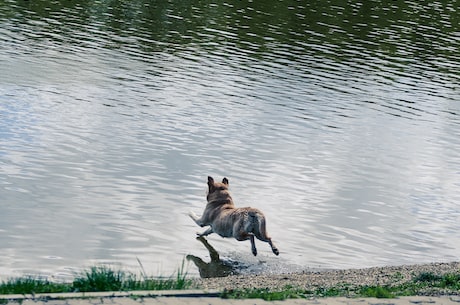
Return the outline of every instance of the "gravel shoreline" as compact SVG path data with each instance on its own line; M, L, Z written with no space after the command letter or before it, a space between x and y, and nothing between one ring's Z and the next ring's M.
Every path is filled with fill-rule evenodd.
M431 273L437 275L460 272L460 262L452 262L450 263L436 263L413 265L393 266L358 269L316 271L305 271L300 273L260 275L235 275L226 277L216 278L198 279L194 280L194 284L202 289L209 289L228 290L252 288L266 288L272 290L281 290L289 287L309 290L313 290L319 288L329 288L347 284L351 287L364 286L371 286L400 285L411 281L414 277L423 273ZM460 294L460 291L443 291L427 289L425 295L456 294Z

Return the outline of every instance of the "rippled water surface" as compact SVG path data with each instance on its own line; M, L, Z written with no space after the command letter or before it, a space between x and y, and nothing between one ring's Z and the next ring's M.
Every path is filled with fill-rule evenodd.
M195 238L195 232L202 231L186 214L191 210L200 215L205 204L207 176L228 177L236 205L260 207L267 215L268 229L282 253L276 258L266 244L258 242L259 256L252 257L249 243L210 235L209 242L226 258L248 266L249 272L285 272L307 268L342 268L458 260L460 247L460 35L458 1L364 1L252 1L24 1L0 0L0 277L35 274L67 277L80 268L107 263L138 272L140 260L147 273L168 275L177 270L186 255L191 254L210 260L208 252ZM199 275L194 265L188 266L191 276Z

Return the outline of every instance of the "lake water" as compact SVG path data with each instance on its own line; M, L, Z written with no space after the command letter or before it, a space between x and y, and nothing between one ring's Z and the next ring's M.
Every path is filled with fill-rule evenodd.
M460 252L460 24L457 1L347 1L334 0L309 4L305 1L120 1L48 1L0 0L0 278L29 274L66 278L89 266L107 264L136 272L141 270L140 261L147 274L174 274L188 253L210 260L207 251L195 238L195 232L202 231L187 215L190 210L200 215L205 205L207 175L228 179L236 205L261 208L268 218L268 230L282 254L276 258L266 243L256 242L260 255L253 257L248 243L211 235L208 240L224 258L245 265L247 272L281 273L311 268L348 268L459 260ZM190 276L199 276L194 264L187 266Z

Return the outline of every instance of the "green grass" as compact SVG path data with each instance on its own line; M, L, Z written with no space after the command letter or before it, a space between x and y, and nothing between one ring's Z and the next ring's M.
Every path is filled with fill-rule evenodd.
M255 298L262 299L268 301L282 300L296 298L301 298L303 297L300 290L297 290L289 288L284 290L278 291L271 291L268 289L246 289L240 290L224 291L221 297L231 299L250 299Z
M132 273L116 270L106 267L93 267L79 275L70 283L58 283L38 278L30 277L11 279L0 283L0 294L27 294L50 293L77 292L121 291L148 290L161 290L186 289L191 286L192 281L186 278L187 273L183 263L181 268L177 272L175 276L154 278L146 276L144 272L141 277Z
M397 295L393 293L392 290L387 287L378 286L374 286L372 287L362 287L359 291L358 295L363 297L384 298L393 298Z
M46 280L35 278L29 277L24 278L12 279L7 281L0 284L0 294L26 294L48 292L46 293L71 292L70 285L67 284L53 283Z
M223 298L235 298L239 299L256 298L267 300L282 300L290 298L329 297L363 297L386 298L394 298L400 296L410 296L432 294L460 294L460 270L459 273L439 275L431 273L422 273L413 277L410 281L401 284L381 286L359 286L343 283L334 287L319 287L312 291L289 287L278 291L263 289L244 289L225 291L221 294Z

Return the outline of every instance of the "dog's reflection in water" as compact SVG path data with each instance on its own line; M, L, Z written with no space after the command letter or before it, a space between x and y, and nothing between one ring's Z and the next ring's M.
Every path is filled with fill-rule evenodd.
M204 262L201 258L193 255L187 255L187 260L191 260L198 267L201 278L224 277L231 275L235 275L238 274L238 263L229 261L224 261L220 259L219 254L208 242L203 236L197 238L206 248L209 252L211 259L209 263Z

